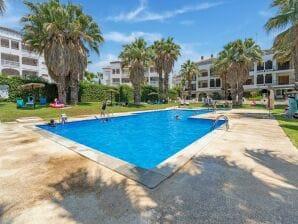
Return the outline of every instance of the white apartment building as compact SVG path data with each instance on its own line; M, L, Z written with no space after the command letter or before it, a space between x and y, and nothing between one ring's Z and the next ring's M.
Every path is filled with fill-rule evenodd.
M262 62L254 65L251 69L250 73L249 78L244 86L245 92L257 91L261 91L266 92L269 86L273 87L275 94L275 98L284 98L286 93L294 90L294 85L295 81L294 76L294 70L290 62L280 63L273 58L273 53L270 51L265 51ZM201 98L206 96L207 94L211 96L216 94L220 94L222 90L222 82L219 76L213 74L211 69L214 59L211 55L211 58L203 60L203 58L197 63L200 71L198 75L194 76L192 80L192 98Z
M122 66L121 61L111 61L108 66L102 68L103 72L103 78L102 83L107 85L114 86L124 84L131 85L129 77L128 69L126 68L122 68ZM154 67L150 67L146 69L145 76L145 81L147 85L158 87L159 80L159 76ZM169 79L169 83L170 89L172 86L172 73L170 73Z
M14 30L4 27L0 27L0 73L5 75L12 76L19 76L23 77L34 76L41 77L47 81L52 82L48 74L48 71L44 61L44 57L34 52L30 52L26 46L22 42L21 34Z

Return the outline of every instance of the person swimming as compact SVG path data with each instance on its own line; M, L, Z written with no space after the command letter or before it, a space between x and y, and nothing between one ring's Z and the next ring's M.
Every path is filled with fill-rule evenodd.
M175 115L175 119L178 120L180 120L181 119L179 115L177 115L179 114Z
M56 123L54 119L51 119L48 124L50 127L56 127Z

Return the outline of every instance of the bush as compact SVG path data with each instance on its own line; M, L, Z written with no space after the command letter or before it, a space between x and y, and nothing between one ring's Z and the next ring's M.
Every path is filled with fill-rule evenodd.
M177 89L173 88L168 90L170 91L168 92L169 94L169 98L172 100L176 100L179 95Z
M15 102L17 98L21 98L25 100L27 100L28 95L29 96L33 96L37 99L40 97L46 97L48 100L48 102L53 101L54 98L57 98L57 88L55 84L50 84L48 83L44 80L40 78L36 77L29 77L25 79L21 77L10 77L2 75L0 75L0 85L8 85L9 87L9 96L8 101ZM20 88L20 86L27 83L31 83L32 82L43 83L45 84L45 88L33 90L25 90Z
M158 100L159 97L158 94L150 95L150 93L158 93L158 89L157 87L149 86L142 86L141 91L141 99L143 102L147 102L149 101L153 102L157 100Z
M131 86L125 85L122 85L118 86L118 92L119 93L115 94L115 98L116 102L125 102L130 103L128 102L133 101L133 88Z
M107 86L100 84L95 84L91 83L81 82L79 88L79 101L82 102L89 102L102 101L105 99L110 99L110 95L107 91L107 90L112 89L117 89L114 87ZM115 94L113 94L113 100L115 100Z

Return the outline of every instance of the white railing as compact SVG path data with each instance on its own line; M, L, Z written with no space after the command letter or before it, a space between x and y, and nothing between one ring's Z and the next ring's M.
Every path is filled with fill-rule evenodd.
M9 66L20 67L20 63L18 62L7 60L2 59L1 62L2 66Z

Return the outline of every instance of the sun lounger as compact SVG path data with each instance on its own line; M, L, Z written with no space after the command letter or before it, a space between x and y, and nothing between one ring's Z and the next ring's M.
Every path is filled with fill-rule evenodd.
M17 108L23 108L24 107L24 103L23 99L18 99L16 100Z

